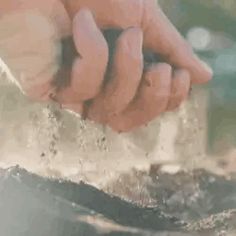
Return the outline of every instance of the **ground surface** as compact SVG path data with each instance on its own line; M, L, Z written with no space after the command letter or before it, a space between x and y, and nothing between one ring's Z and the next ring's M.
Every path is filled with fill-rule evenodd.
M108 194L82 182L78 184L59 180L47 179L31 174L24 170L17 167L6 170L1 170L0 181L0 231L2 235L7 236L50 235L54 236L91 235L126 235L155 236L214 235L233 235L236 230L236 181L222 178L200 170L190 174L182 172L175 175L162 174L152 169L150 173L139 173L139 178L147 177L151 179L150 183L145 186L150 194L156 201L157 205L147 207L123 200L113 195Z

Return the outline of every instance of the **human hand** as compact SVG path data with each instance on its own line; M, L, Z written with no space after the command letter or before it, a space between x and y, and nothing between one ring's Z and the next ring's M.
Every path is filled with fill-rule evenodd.
M21 1L9 0L10 1L0 0L0 56L9 69L15 80L24 93L34 100L43 101L48 101L50 96L54 91L55 89L52 84L53 79L59 68L61 61L61 39L71 35L71 22L63 5L57 0L25 0Z
M94 16L97 24L101 29L114 28L122 28L124 32L117 41L116 50L113 62L113 66L110 80L101 92L86 108L86 114L88 118L100 123L107 124L114 129L120 131L127 131L147 123L164 111L174 109L187 97L191 83L204 83L211 79L212 73L194 54L189 46L170 23L153 0L145 0L141 1L131 0L116 1L104 0L99 2L92 0L81 0L75 1L71 0L63 1L72 19L74 19L74 32L80 35L80 29L89 27L82 27L79 22L82 18L93 21L92 17ZM61 101L72 104L71 109L77 110L77 101L81 100L78 91L79 86L77 81L82 79L81 71L77 71L71 84L68 88L61 93ZM167 63L153 65L143 73L143 58L142 51L143 43L145 48L150 49L159 54L165 57ZM82 43L79 37L75 37L78 47L79 52L82 48ZM86 84L84 91L89 87ZM93 16L89 12L86 8L92 12ZM97 77L97 81L103 81ZM74 94L70 92L74 89ZM93 37L94 40L99 38Z
M84 101L90 100L100 93L98 97L85 109L87 114L88 118L110 126L114 129L120 131L128 131L148 122L167 109L176 106L185 98L189 88L189 71L193 75L198 75L203 79L196 82L201 82L210 79L209 74L186 46L183 40L164 18L160 26L168 25L163 34L157 32L157 35L144 32L144 45L155 50L160 46L152 45L152 40L145 38L146 33L163 43L158 50L162 55L170 45L172 41L165 46L162 40L171 33L180 41L179 46L183 46L184 52L189 58L184 62L195 61L191 66L185 66L189 70L181 69L175 72L175 81L171 86L171 67L166 64L151 67L150 73L146 73L141 81L143 69L142 45L143 41L142 29L144 24L138 20L143 10L141 1L135 3L130 0L128 6L125 1L119 1L122 11L116 12L117 2L111 5L111 1L102 2L105 11L109 9L103 4L108 3L116 13L112 18L110 14L100 14L101 6L96 5L96 1L67 1L65 5L73 21L73 28L75 44L78 52L83 58L77 58L73 64L71 79L68 87L55 91L52 80L58 69L59 60L58 49L54 45L60 45L61 38L70 35L70 22L64 9L59 1L49 1L25 0L23 5L15 7L14 16L17 10L38 10L42 14L50 19L50 24L54 27L55 33L52 28L47 33L31 28L31 34L21 38L21 52L35 52L24 61L13 58L9 65L13 64L17 71L23 71L23 77L18 80L26 93L32 97L41 100L47 100L53 94L64 107L82 113L84 109ZM97 25L102 28L116 27L127 29L130 25L137 28L125 30L118 41L112 72L114 79L101 90L108 58L108 51L106 42ZM129 17L128 12L132 4L142 10ZM5 13L7 7L13 12L10 0L6 4ZM96 20L96 24L89 10L81 10L87 6L92 12ZM147 89L145 77L151 78ZM14 55L18 55L18 51L10 46ZM171 88L178 93L170 96ZM183 63L178 58L177 63ZM29 75L24 75L27 70ZM132 101L135 96L137 101ZM80 11L75 15L76 10ZM176 54L182 59L181 55ZM35 71L38 72L35 77ZM28 47L33 44L32 48Z

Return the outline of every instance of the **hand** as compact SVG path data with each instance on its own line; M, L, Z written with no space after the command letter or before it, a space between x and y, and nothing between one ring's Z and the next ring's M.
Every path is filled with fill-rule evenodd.
M146 123L168 108L174 107L185 98L189 88L190 74L193 82L204 82L210 79L211 75L194 56L183 40L160 11L156 7L155 14L157 18L145 17L145 11L150 13L154 9L149 10L148 6L152 1L108 1L104 1L99 6L96 1L72 1L64 3L73 21L73 33L76 47L78 52L82 57L76 59L73 65L70 84L66 89L59 90L55 97L66 107L80 113L84 111L84 101L90 100L100 93L86 109L88 117L93 120L110 125L114 130L127 131ZM15 14L20 11L23 15L27 11L32 20L30 26L36 23L49 31L41 31L36 27L30 28L30 33L23 34L24 25L19 25L19 35L24 36L13 40L14 44L21 42L21 47L12 47L12 43L8 42L7 52L12 52L12 60L6 60L7 64L12 65L13 71L24 72L24 76L16 76L24 91L33 98L46 101L55 90L52 81L58 69L58 49L55 45L59 47L61 39L70 35L71 25L63 6L59 1L51 1L24 0L24 4L15 7L13 0L2 4L6 16L14 16L12 23L21 22L22 14ZM111 82L101 91L108 58L108 48L106 42L97 25L103 29L110 27L123 28L125 31L118 41L114 62ZM180 65L180 69L174 73L176 78L171 84L171 67L166 64L154 66L143 75L144 79L141 82L143 67L143 60L141 50L144 36L144 45L164 55L169 55L170 62L176 61L175 65ZM155 28L161 29L154 33L148 28L147 20ZM131 6L137 8L137 14L128 14ZM40 17L35 19L36 10L41 14L41 21L37 22ZM94 22L92 14L87 10L83 10L84 7L88 7L95 17L96 23ZM20 57L16 57L22 52L26 55L24 60ZM50 19L51 29L46 24L46 18ZM130 26L137 27L131 30L125 30ZM107 12L110 5L112 12ZM177 42L178 47L174 45L173 41ZM170 95L171 90L177 92ZM29 9L33 10L30 15ZM144 17L141 21L142 12ZM130 47L126 46L127 42Z
M115 1L111 0L102 0L98 1L94 0L61 0L69 13L72 20L80 10L86 8L90 10L95 18L96 23L100 29L115 28L122 29L126 29L130 27L138 27L143 31L144 41L144 47L150 49L159 54L165 56L168 63L172 64L179 68L183 68L188 70L190 74L192 83L204 83L210 80L212 76L212 71L201 61L193 53L191 48L168 20L161 10L156 0L119 0Z
M34 100L45 101L49 100L50 94L54 93L55 88L52 85L53 79L59 68L61 60L61 39L71 35L71 22L67 13L62 3L57 0L25 0L21 1L9 0L0 0L0 55L4 62L9 68L17 83L24 93Z
M210 80L212 76L212 72L193 53L191 49L163 14L154 0L145 0L141 1L133 0L107 1L82 0L74 1L63 1L70 16L74 20L73 27L74 36L78 51L82 51L88 39L81 40L81 35L89 29L89 24L93 25L92 29L96 28L96 32L100 32L96 25L101 29L114 28L120 28L125 30L118 40L111 75L112 78L101 92L86 108L87 117L100 123L107 124L117 131L128 131L141 125L145 124L166 110L170 110L175 108L187 97L191 83L204 83ZM83 91L89 91L85 88L91 87L95 80L96 87L100 87L103 80L100 73L93 74L89 80L89 74L82 76L84 70L78 68L80 63L81 68L83 64L79 62L72 78L71 85L59 95L60 102L70 103L70 109L77 111L81 111L81 107L77 109L78 101L81 101L81 94L78 90L83 87ZM143 58L142 51L143 43L146 48L150 49L159 54L163 55L168 63L153 65L143 74ZM93 38L93 45L100 45L100 56L95 58L91 51L91 57L82 56L84 64L87 58L87 64L94 65L94 60L102 58L107 53L106 48L101 42L105 42L103 36L97 33ZM93 22L93 15L95 18L96 24ZM172 66L178 68L172 71ZM91 14L86 8L93 12ZM89 43L86 48L89 49Z

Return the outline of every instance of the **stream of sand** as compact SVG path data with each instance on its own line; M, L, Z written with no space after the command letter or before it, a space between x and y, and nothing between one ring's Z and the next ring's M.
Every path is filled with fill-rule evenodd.
M147 126L128 134L118 134L113 132L108 128L102 127L87 121L83 121L77 116L52 105L34 103L21 94L17 87L9 82L2 75L0 89L0 167L7 167L15 165L19 165L33 172L43 175L70 179L74 181L84 180L101 187L113 178L117 177L120 173L127 172L133 168L147 170L152 163L161 163L165 170L174 172L182 168L192 169L202 167L207 168L215 172L221 172L214 159L206 154L206 137L207 129L206 116L207 94L204 90L194 90L189 101L184 104L178 111L166 114Z

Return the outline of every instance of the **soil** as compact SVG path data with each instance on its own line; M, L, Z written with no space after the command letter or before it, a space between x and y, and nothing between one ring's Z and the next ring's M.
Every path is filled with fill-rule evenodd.
M134 202L125 200L120 197L105 192L82 182L78 184L63 180L53 179L48 179L29 173L25 170L17 167L1 171L0 182L0 226L1 235L7 236L50 235L54 236L67 235L134 235L151 236L218 235L233 235L236 230L236 180L220 177L201 170L190 173L183 172L173 175L161 173L155 169L148 173L138 174L143 178L148 176L152 181L145 185L150 194L159 203L154 206L142 206ZM114 184L114 188L119 187Z

